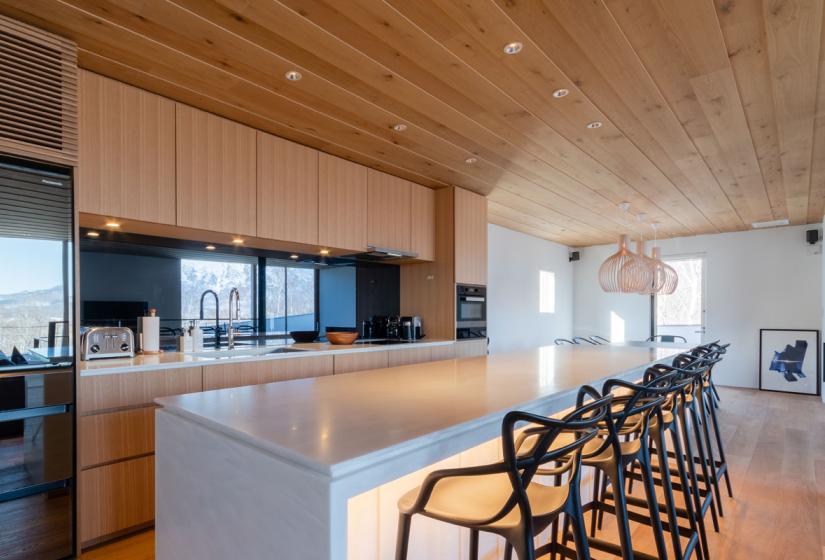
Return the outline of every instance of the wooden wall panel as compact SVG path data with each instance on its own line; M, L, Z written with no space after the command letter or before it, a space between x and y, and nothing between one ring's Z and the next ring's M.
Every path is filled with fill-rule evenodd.
M357 251L365 251L367 244L367 168L340 158L321 153L319 157L319 236L318 243L323 246L335 247Z
M259 131L257 135L257 233L258 237L270 238L314 245L318 243L318 151Z
M410 250L418 254L418 260L432 261L435 257L435 190L415 184L411 184L411 235Z
M367 219L367 243L371 246L409 251L411 247L411 196L412 186L411 182L371 169L368 172Z
M180 368L156 370L131 374L88 375L79 377L78 396L78 409L81 414L99 411L147 405L151 405L157 397L202 391L202 378L201 367Z
M79 504L80 539L81 543L93 542L105 536L149 523L154 519L154 456L148 456L85 470L80 473Z
M256 134L254 129L182 104L177 104L177 137L176 148L177 184L177 225L187 227L244 235L256 236Z
M129 410L82 416L78 418L79 433L78 448L80 465L84 468L147 454L154 452L154 415L156 407L148 406Z
M80 140L81 144L77 196L79 211L165 224L175 224L176 217L175 132L175 103L167 99L87 71L80 71Z
M364 370L386 368L389 364L389 351L372 351L347 354L338 354L334 356L334 374L340 374Z

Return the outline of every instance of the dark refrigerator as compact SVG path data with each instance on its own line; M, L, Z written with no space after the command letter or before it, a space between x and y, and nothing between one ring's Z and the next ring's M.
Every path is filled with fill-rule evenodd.
M75 516L74 304L72 183L70 171L0 157L0 560L51 560L73 556Z

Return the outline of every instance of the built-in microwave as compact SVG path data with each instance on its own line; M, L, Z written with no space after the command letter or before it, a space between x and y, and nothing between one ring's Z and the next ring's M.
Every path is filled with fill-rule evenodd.
M486 287L458 284L457 288L456 311L456 339L487 338L486 325Z

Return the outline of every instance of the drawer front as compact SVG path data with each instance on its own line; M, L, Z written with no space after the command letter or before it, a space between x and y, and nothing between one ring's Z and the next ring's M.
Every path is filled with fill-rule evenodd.
M78 442L81 468L87 468L93 466L147 454L154 452L154 423L155 407L144 407L130 410L83 416L78 419L80 434Z
M203 368L203 390L209 390L254 385L288 380L333 375L333 356L314 356L312 357L301 357L223 365L207 366Z
M422 348L412 348L400 349L389 351L388 362L390 367L413 364L428 362L432 360L432 349L429 347L424 347Z
M455 344L448 344L446 345L435 346L431 348L432 352L432 361L446 360L456 358Z
M487 353L487 339L479 339L478 340L462 341L458 341L454 344L455 358L461 358L485 356Z
M373 352L363 352L348 354L339 354L334 357L334 374L340 374L364 370L385 368L388 367L388 351L375 351Z
M152 522L154 518L154 456L148 456L82 471L80 477L79 509L80 515L80 542L89 544L99 541L103 537Z
M81 376L79 381L78 408L81 414L92 412L122 408L151 405L156 397L197 392L203 390L201 367L192 367L117 374Z

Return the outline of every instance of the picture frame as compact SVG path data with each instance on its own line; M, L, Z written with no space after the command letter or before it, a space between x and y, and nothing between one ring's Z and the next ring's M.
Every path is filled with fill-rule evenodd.
M815 329L760 329L759 354L759 390L809 395L821 395L822 379L821 375L820 331Z

